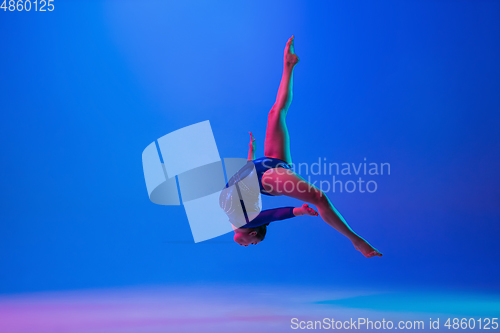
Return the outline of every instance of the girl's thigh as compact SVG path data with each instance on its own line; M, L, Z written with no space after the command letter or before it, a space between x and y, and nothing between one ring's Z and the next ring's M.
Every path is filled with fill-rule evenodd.
M274 168L266 171L262 177L262 185L267 192L273 195L279 196L284 195L314 204L322 194L320 190L308 182L299 175L294 172L293 170L281 168Z

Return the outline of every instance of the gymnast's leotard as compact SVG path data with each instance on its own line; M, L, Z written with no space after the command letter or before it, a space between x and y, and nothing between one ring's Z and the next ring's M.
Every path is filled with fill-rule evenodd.
M267 157L263 157L249 162L244 166L234 175L231 178L226 185L226 189L236 184L249 175L255 169L260 189L260 193L265 195L274 196L266 191L262 185L262 176L269 169L281 167L289 170L291 166L284 161L279 159ZM260 211L257 216L250 221L248 220L247 209L244 202L240 197L240 202L245 216L246 224L240 228L252 228L267 224L273 221L288 219L294 217L293 210L294 207L285 207ZM227 197L223 196L221 198L221 208L225 209L230 209L231 205L228 205ZM234 195L238 196L241 194L230 192L229 198ZM258 192L251 195L253 196L257 196ZM247 199L246 203L252 205ZM250 209L255 211L255 206ZM253 191L247 188L247 191L251 192ZM234 198L238 201L237 197Z
M280 168L290 169L290 165L284 161L276 158L266 157L262 157L252 161L255 166L259 183L260 188L260 192L265 195L274 196L270 193L266 192L262 184L262 177L265 172L270 169L275 168L282 167Z

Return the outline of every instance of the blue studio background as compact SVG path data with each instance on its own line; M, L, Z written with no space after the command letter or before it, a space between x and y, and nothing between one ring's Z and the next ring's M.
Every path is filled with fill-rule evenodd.
M1 43L0 62L1 153L0 242L0 293L159 284L203 283L261 283L305 285L309 284L454 288L473 290L499 290L498 238L499 233L500 101L500 3L493 1L352 1L348 2L286 1L216 2L168 1L55 1L55 12L0 12ZM316 163L319 158L338 163L391 163L391 175L365 177L378 183L376 193L329 193L332 201L354 229L385 254L383 258L365 259L349 242L319 218L303 217L270 226L264 243L246 248L233 244L231 233L204 243L194 245L185 212L182 206L157 206L148 200L140 154L149 143L174 130L209 119L222 157L246 157L250 130L256 136L259 157L263 152L267 112L273 104L281 75L284 44L293 33L300 61L294 72L294 99L287 118L294 162ZM301 203L288 198L265 198L265 208ZM330 180L331 176L312 176L312 180ZM343 176L344 181L358 178Z

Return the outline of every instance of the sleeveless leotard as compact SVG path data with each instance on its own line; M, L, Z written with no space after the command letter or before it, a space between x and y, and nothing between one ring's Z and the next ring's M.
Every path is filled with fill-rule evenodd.
M239 182L250 174L254 168L257 176L261 194L272 196L274 196L266 191L262 185L262 176L269 169L281 167L287 169L292 167L284 161L279 159L267 157L262 157L249 162L244 166L234 175L230 179L226 185L227 188ZM294 217L293 210L294 207L284 207L260 211L258 215L250 221L248 220L247 213L243 200L239 200L247 222L242 228L254 228L274 221L288 219ZM228 197L222 196L220 201L221 207L225 210L230 209L231 204L228 204ZM229 197L234 195L239 196L236 190L234 193L229 193Z
M265 195L274 196L270 193L266 192L262 184L262 177L265 172L270 169L275 168L282 167L280 168L290 169L290 165L284 161L276 158L266 157L261 157L261 158L253 160L254 165L256 170L260 188L260 192Z

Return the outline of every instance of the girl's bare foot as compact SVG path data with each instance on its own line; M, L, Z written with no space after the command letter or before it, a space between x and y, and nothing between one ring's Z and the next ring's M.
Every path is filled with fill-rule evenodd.
M360 237L360 239L355 242L353 242L353 244L356 250L360 251L364 256L368 258L377 256L381 258L383 254L381 253L366 241Z
M303 207L297 207L293 209L293 214L296 216L307 215L314 216L318 216L318 214L314 209L310 208L308 204L306 203L305 203L301 206Z
M294 66L299 62L299 57L295 54L294 49L294 37L292 34L292 37L287 41L284 53L284 62L285 66L293 67Z

